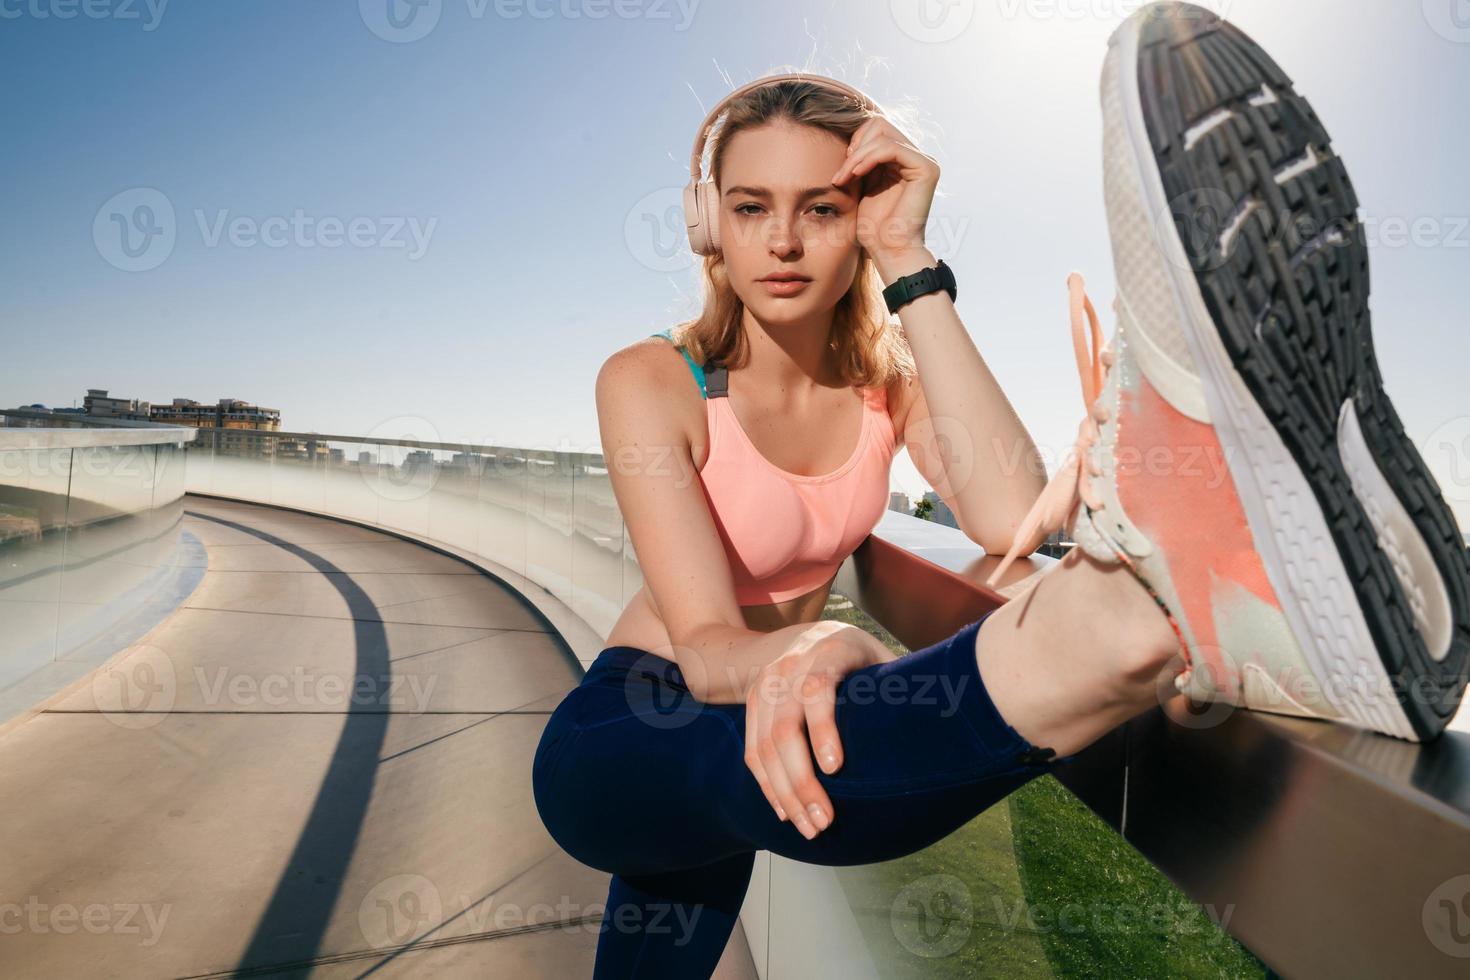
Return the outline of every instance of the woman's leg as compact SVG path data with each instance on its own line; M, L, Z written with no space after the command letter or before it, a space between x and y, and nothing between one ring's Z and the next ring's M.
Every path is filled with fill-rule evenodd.
M618 980L629 977L667 977L694 978L710 976L719 961L738 918L752 872L755 854L747 851L697 868L648 875L612 876L598 942L593 980Z
M1042 746L1068 755L1154 702L1154 683L1178 647L1163 615L1137 583L1078 554L1048 571L1035 590L930 647L852 673L839 685L836 718L846 761L836 774L815 772L834 804L834 821L811 841L776 816L744 760L744 705L706 705L690 696L677 664L631 647L609 647L550 718L532 770L537 806L552 837L577 860L616 875L599 943L599 963L681 963L667 975L639 968L639 976L701 976L684 958L705 962L711 949L722 948L744 893L752 851L767 850L796 860L831 866L879 862L910 854L943 838L1024 783L1054 768ZM639 926L661 904L672 929L657 933ZM1007 709L1023 721L1027 732L1056 743L1036 742L1010 723ZM1006 701L997 703L988 691L993 672ZM619 914L633 925L617 929Z
M1075 548L1038 580L1034 587L988 616L976 650L985 687L1003 717L1032 743L1053 748L1059 756L1070 756L1125 721L1160 703L1161 696L1174 696L1172 678L1183 666L1177 636L1154 600L1124 565L1098 563Z

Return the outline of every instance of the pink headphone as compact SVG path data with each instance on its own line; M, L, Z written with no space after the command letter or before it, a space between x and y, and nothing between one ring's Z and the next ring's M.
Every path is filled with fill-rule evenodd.
M738 88L722 99L706 117L699 130L692 152L690 169L691 179L683 193L684 212L691 249L696 255L709 255L719 251L718 210L713 177L702 179L702 156L711 127L728 102L760 87L788 80L807 81L856 98L872 111L882 112L876 103L862 92L835 79L801 72L766 76Z

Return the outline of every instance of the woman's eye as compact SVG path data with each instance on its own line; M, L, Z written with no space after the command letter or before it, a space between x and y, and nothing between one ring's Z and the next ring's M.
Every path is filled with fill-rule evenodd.
M830 204L820 204L813 207L813 211L818 212L818 216L824 218L840 216L840 209ZM736 206L732 209L736 214L747 215L757 213L748 209L760 210L760 205L753 203L747 203Z

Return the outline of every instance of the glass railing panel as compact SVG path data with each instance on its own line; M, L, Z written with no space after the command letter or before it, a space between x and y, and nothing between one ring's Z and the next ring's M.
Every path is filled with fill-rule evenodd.
M486 465L482 472L478 490L478 554L521 575L527 574L527 500L528 464L523 452L505 447L491 447Z
M322 470L322 513L367 524L378 524L381 498L378 491L379 476L378 469L380 447L374 444L328 440L320 444L325 448Z
M84 647L145 601L157 588L168 569L158 565L157 538L168 537L171 551L178 534L178 524L160 527L151 517L157 449L155 445L87 446L73 450L67 514L67 532L57 625L58 659L88 659Z
M208 492L224 496L269 503L271 490L271 471L276 440L271 435L250 430L228 429L216 429L211 432L214 447Z
M624 528L603 457L599 454L578 455L579 467L574 482L574 533L572 537L572 610L603 637L609 633L622 609L623 590L622 585Z
M481 474L487 462L486 455L469 447L455 450L433 450L438 473L432 489L428 519L429 538L471 553L478 553L478 499Z
M0 631L0 707L7 703L7 692L34 671L50 663L55 657L57 616L65 548L67 496L72 449L45 449L41 450L0 450L0 618L5 625ZM14 712L0 709L0 721Z
M274 440L270 474L270 491L268 503L320 513L324 508L325 478L327 447L313 439L290 437Z
M630 536L624 523L623 533L622 570L622 606L625 608L643 584L643 577Z
M384 527L428 538L431 495L438 475L434 451L410 445L382 443L377 446L379 453L377 491L379 495L379 521Z
M211 478L214 448L214 440L212 430L200 429L192 440L185 443L183 448L184 476L184 485L188 488L214 492L209 490Z
M155 509L178 502L185 494L187 455L185 444L161 444L157 446L153 494L153 505Z
M526 575L570 606L571 598L572 562L571 542L574 527L573 506L573 485L580 455L546 450L528 450L526 493Z
M151 501L147 515L149 530L146 537L149 567L161 570L173 568L179 560L179 534L185 506L183 497L185 482L185 451L182 445L166 443L156 445Z

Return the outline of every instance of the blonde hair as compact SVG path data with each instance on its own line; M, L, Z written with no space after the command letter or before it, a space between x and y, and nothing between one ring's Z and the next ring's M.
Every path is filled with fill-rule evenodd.
M839 373L845 383L861 387L885 387L902 375L914 375L918 369L897 320L891 320L881 294L883 286L875 265L864 248L852 285L835 306L832 333ZM763 86L731 102L721 116L724 121L710 139L710 172L718 186L726 147L735 133L781 120L819 128L846 140L874 113L850 96L809 81L789 80ZM733 369L745 365L750 354L742 325L743 304L731 285L721 251L704 257L702 275L704 303L699 315L676 325L671 331L675 343L683 346L698 364L714 359Z

